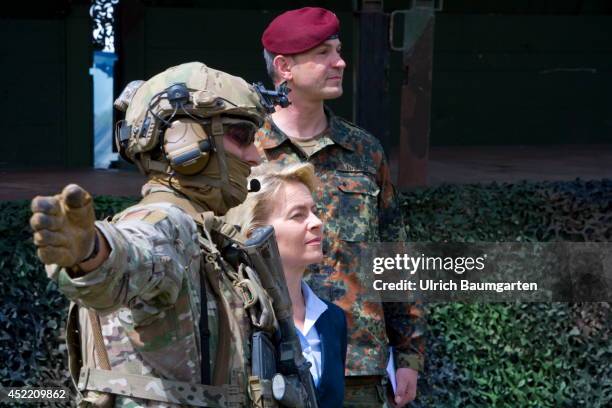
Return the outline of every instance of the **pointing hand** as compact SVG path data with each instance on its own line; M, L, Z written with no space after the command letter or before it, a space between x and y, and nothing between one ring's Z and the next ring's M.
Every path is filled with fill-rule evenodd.
M95 217L92 198L89 193L76 184L70 184L63 189L62 193L54 196L37 196L32 201L31 207L33 214L29 222L34 232L34 244L38 247L37 254L43 263L69 267L76 265L88 257L93 252L96 233L94 225Z

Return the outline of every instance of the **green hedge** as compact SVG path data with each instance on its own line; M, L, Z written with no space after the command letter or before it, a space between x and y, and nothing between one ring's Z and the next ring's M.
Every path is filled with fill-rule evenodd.
M429 326L426 367L419 380L419 396L413 407L602 407L612 404L612 346L608 303L572 304L557 303L473 304L448 303L429 305ZM410 241L612 241L612 180L586 182L578 180L574 182L501 184L455 186L447 185L414 191L401 196ZM66 302L46 277L42 267L35 257L28 221L30 214L28 201L0 202L0 298L0 377L3 386L44 385L68 385L63 337ZM132 203L134 199L99 197L95 200L98 218L112 214Z

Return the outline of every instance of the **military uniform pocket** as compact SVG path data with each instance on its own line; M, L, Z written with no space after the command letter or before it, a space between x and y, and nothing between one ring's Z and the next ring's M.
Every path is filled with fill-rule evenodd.
M365 172L354 172L342 171L338 173L338 189L340 192L339 209L338 213L340 217L338 221L339 225L338 229L340 238L345 241L351 242L378 241L378 197L380 190L374 179L373 175Z

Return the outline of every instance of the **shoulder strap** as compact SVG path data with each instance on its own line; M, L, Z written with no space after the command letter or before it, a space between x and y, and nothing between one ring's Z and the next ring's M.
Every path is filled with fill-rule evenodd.
M80 370L88 367L83 367L84 363L83 353L88 353L88 347L83 351L82 334L89 329L82 328L88 323L81 320L79 311L80 306L72 301L69 308L66 332L66 341L68 350L69 370L73 381L79 393L78 399L93 402L92 406L103 408L109 408L114 406L115 396L104 391L93 394L84 395L79 392L77 381L77 376ZM99 367L103 370L111 370L110 363L105 345L104 345L99 316L94 310L83 308L86 313L93 339L93 351ZM88 364L96 364L94 360ZM81 319L85 319L83 314Z
M111 370L110 362L108 356L105 345L104 344L99 317L95 311L91 309L87 309L89 318L92 326L92 332L94 340L94 348L98 362L100 366L103 370Z
M201 358L201 380L202 384L211 384L210 371L211 371L209 354L210 352L210 334L208 318L206 286L204 280L200 278L200 302L201 306L199 322L200 334L200 340L202 353ZM204 351L208 352L205 355Z
M227 304L223 300L220 285L221 276L216 275L221 272L208 262L204 265L207 278L213 292L218 300L219 306L218 310L219 316L219 321L217 346L212 383L214 385L219 385L227 383L229 376L230 353L231 337Z
M94 349L99 365L102 370L110 371L111 367L107 351L104 342L101 329L100 319L96 311L92 309L88 309L88 315L92 328L92 332L94 340ZM99 407L113 407L114 405L115 399L113 394L105 393L98 397L97 403L100 404Z
M198 225L203 225L202 216L203 213L198 211L191 201L170 192L164 191L155 191L143 197L139 204L148 204L165 202L173 204L184 210L189 216L191 216Z
M218 217L211 211L200 212L190 200L167 191L155 191L144 197L139 204L147 204L165 202L175 205L182 209L195 221L197 225L202 227L208 232L214 232L222 234L226 237L238 241L242 240L240 232L236 227L226 223L219 217Z

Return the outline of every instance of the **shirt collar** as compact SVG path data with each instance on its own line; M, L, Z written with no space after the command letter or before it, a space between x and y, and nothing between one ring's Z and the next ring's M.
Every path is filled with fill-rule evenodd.
M353 151L354 149L353 145L350 140L350 128L326 106L324 108L326 116L328 117L329 127L328 136L336 143L349 150ZM267 118L264 124L264 131L266 136L259 141L260 146L264 149L272 149L277 147L289 139L287 135L275 125L270 116Z
M304 298L305 304L305 316L304 327L302 333L305 337L315 324L319 317L327 310L327 306L312 290L303 280L301 284L302 293Z

